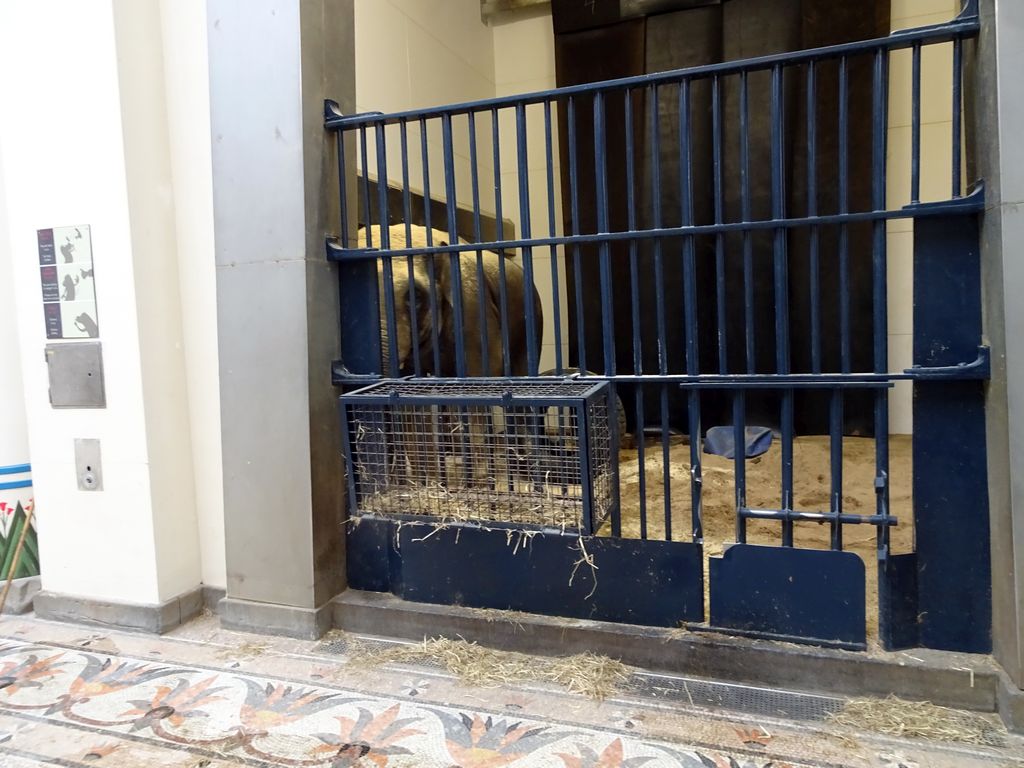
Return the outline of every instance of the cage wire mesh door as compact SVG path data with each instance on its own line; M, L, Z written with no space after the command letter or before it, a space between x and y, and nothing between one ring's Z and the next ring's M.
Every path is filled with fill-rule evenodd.
M419 379L380 382L341 397L345 417L351 511L359 515L376 515L395 520L425 519L437 527L458 523L536 531L547 529L591 535L608 519L617 497L613 458L618 453L609 419L609 386L604 383L579 383L557 379L461 380Z
M952 21L866 41L396 114L344 115L329 101L325 126L337 136L341 236L327 240L328 257L339 265L342 355L332 370L342 397L350 487L349 583L356 588L390 591L406 599L718 631L863 649L873 619L883 646L989 651L991 630L983 383L990 369L981 334L977 214L984 208L983 188L964 189L962 144L964 44L979 32L974 0ZM887 224L902 218L913 231L913 367L889 370L889 303ZM935 158L922 153L922 62L937 51L949 56L951 136ZM778 406L770 480L746 457L747 400L769 390ZM590 334L580 282L565 284L566 263L599 275L601 359L570 359L567 333ZM904 380L914 391L913 475L892 462L888 391ZM869 399L874 428L869 448L855 465L843 412L852 392ZM828 434L817 438L796 433L798 394L809 391L828 402ZM651 425L645 410L661 414L660 429L618 442L606 408L627 392L632 424ZM708 189L695 187L693 127L705 120L714 170ZM664 193L659 157L675 152L679 203L671 221L658 205ZM864 365L850 354L857 313L871 313L872 360ZM736 452L726 463L702 451L708 427L732 429ZM624 155L625 211L611 212L608 169L611 155ZM906 116L906 164L888 161L890 111ZM855 305L850 284L853 260L870 262L871 305ZM870 174L870 204L855 207L848 192L853 174ZM702 401L712 391L726 406L722 424L702 423ZM750 180L755 173L771 181L770 206L753 206ZM870 137L850 137L850 110L871 110ZM614 331L621 323L633 328L632 360L617 352ZM594 180L596 216L580 215L582 178ZM660 277L669 258L682 265L682 284L668 290ZM807 445L818 445L826 465L817 472L800 468ZM786 195L787 177L806 174L802 205ZM636 216L639 185L654 204L648 221ZM668 402L685 401L685 423L667 423ZM772 321L770 350L759 344L766 301ZM808 284L793 285L789 266L799 253ZM787 153L794 140L806 144L806 163L794 164ZM817 147L835 144L836 168L819 161ZM768 132L767 153L750 152L754 131ZM893 548L893 533L913 529L908 551ZM698 219L694 200L710 195L711 219ZM902 509L895 513L893 488L913 485ZM737 190L719 172L727 162L739 166ZM795 88L806 107L784 121ZM907 87L889 91L898 61ZM566 382L537 378L541 368L552 367ZM556 177L565 188L565 209L558 215ZM672 113L673 136L661 129L666 108ZM851 89L851 78L864 76L871 86ZM722 205L729 196L741 200L740 211ZM519 211L515 233L504 216ZM698 289L712 275L715 291Z

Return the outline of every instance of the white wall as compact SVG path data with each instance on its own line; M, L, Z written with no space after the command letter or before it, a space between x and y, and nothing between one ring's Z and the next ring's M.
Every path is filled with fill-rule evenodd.
M0 103L5 111L0 134L8 229L0 247L13 266L21 361L46 590L104 600L156 604L199 585L200 578L177 275L175 222L157 2L57 1L0 5L0 66L7 72L32 73L32 77L7 77L0 80ZM70 224L91 225L107 403L103 410L54 410L49 404L35 230ZM105 489L98 493L77 491L72 443L76 437L100 438Z
M9 229L5 247L13 260L26 403L40 521L40 555L45 564L44 585L51 590L153 603L158 597L152 525L142 404L131 248L111 4L63 3L61 25L51 25L55 9L39 4L4 4L0 18L0 64L6 72L31 71L34 77L2 79L5 120L0 123ZM52 410L48 404L46 367L41 352L45 339L40 299L35 229L82 223L91 224L109 408L101 412ZM105 492L85 495L76 491L72 449L74 437L99 437L102 443ZM74 120L75 141L68 141L69 126L51 118L54 93L61 93L61 110ZM81 561L88 555L104 566L83 572ZM59 534L61 530L76 530L74 538Z
M2 245L9 238L7 233L5 191L0 183L0 467L29 463L29 444L22 389L21 367L13 279L13 268L10 251ZM14 508L19 501L25 505L32 496L32 487L0 490L0 501ZM28 474L0 475L0 483L29 479ZM3 178L2 153L0 149L0 179Z

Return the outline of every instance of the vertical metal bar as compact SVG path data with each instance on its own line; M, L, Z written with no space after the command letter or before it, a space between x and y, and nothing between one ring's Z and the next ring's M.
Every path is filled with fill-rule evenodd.
M736 511L735 539L739 543L746 543L746 519L741 511L747 507L746 494L746 479L745 470L746 464L745 447L746 443L745 432L745 390L737 389L733 396L734 450L735 502Z
M754 323L754 298L752 241L750 229L744 229L742 233L744 301L744 316L746 363L746 374L756 374L756 365ZM747 72L740 73L740 102L739 109L740 131L740 148L741 216L743 222L750 222L752 214L751 207L749 144L749 98Z
M597 221L599 233L610 232L608 191L606 134L607 124L603 92L596 92L594 98L594 120ZM600 259L599 263L602 300L602 329L605 375L614 376L616 371L615 345L610 243L604 240L599 246ZM611 480L615 490L615 503L612 516L612 536L621 536L621 510L618 501L618 462L614 461L612 467ZM609 420L613 446L618 444L618 418ZM617 390L614 380L609 383L609 400L613 407L617 400Z
M843 508L843 468L845 421L844 406L844 393L839 387L832 391L830 409L830 425L831 511L834 517L831 527L831 547L841 550L843 543L842 524L838 521ZM840 215L849 212L849 174L848 85L848 59L842 56L839 63L838 104L838 185L838 208ZM852 369L851 349L848 227L844 220L839 226L838 252L840 319L840 367L842 373L850 373Z
M679 130L680 198L682 226L692 226L694 222L693 183L691 132L690 79L684 79L679 86ZM700 373L699 352L699 334L697 305L695 244L692 234L684 237L683 257L684 277L684 316L685 320L686 368L688 375L696 375ZM694 540L702 539L702 481L701 446L700 390L694 387L688 390L688 426L690 446L691 507L691 534ZM718 289L724 292L724 275ZM725 330L721 324L718 331Z
M606 147L606 122L603 93L597 92L594 96L594 108L593 112L594 128L597 226L599 233L606 233L610 230L608 201ZM612 299L610 246L607 241L602 241L599 246L600 262L600 279L602 302L602 328L605 375L614 376L616 367L614 336L614 316Z
M434 375L443 375L441 364L439 336L440 324L438 301L437 278L435 268L435 260L433 256L425 256L429 285L429 296L431 323L431 338L434 362ZM424 220L427 247L433 247L433 232L431 220L431 201L429 164L428 135L426 118L420 118L421 154L423 173L424 197Z
M352 444L350 429L351 419L350 414L351 406L343 403L342 408L341 430L343 453L346 459L348 507L346 516L349 520L358 514L358 503L357 486L359 482L357 475L357 464L355 452L356 448Z
M557 235L555 197L551 101L544 101L545 154L548 219L548 233L552 238ZM559 270L559 260L557 246L551 245L549 253L552 287L552 321L555 350L555 370L560 375L563 370L562 339Z
M873 118L872 196L874 209L879 211L885 207L888 106L888 50L877 50L874 61ZM878 219L873 222L872 262L873 270L874 348L874 372L885 373L888 369L887 281L886 225L885 220ZM875 393L875 417L874 421L876 456L876 513L884 518L889 516L889 455L888 388L879 388ZM879 559L883 559L888 555L890 527L883 523L876 528Z
M492 139L493 161L495 191L496 235L498 241L504 241L504 229L501 173L499 115L497 108L492 108L491 112L492 124ZM503 357L503 372L506 377L512 375L509 332L507 284L504 253L500 253L498 262L499 270L499 295L500 327Z
M482 250L476 250L477 298L481 359L484 375L488 376L497 373L490 370L488 319L486 310L488 303ZM481 243L481 225L478 164L475 113L470 111L468 118L469 143L471 174L471 188L473 212L473 236L476 243Z
M361 163L363 178L363 192L365 227L366 248L373 248L371 197L369 185L368 151L367 148L367 133L365 125L359 128L360 134L360 141Z
M831 548L835 550L843 550L843 531L840 516L843 511L843 438L844 406L842 389L838 387L831 391L829 432L830 438L830 467L831 471L830 490L830 510L832 517L830 525L831 531Z
M961 145L962 125L961 120L962 102L962 40L958 38L953 41L953 86L952 123L952 198L960 198L962 186L961 171Z
M635 152L635 143L633 119L633 92L627 88L625 95L626 192L627 198L627 226L630 232L637 231ZM642 341L639 287L640 283L637 239L630 239L629 244L632 332L633 346L633 370L635 375L643 375ZM646 480L644 433L644 386L638 383L635 388L635 406L638 465L638 494L640 538L647 539Z
M463 377L467 375L463 307L463 291L461 273L461 260L459 252L453 251L450 255L450 284L453 313L456 369L456 376ZM451 114L443 114L442 119L442 134L445 174L446 204L450 244L458 244L457 219L457 200L452 137Z
M660 112L658 85L651 85L649 89L649 118L650 134L652 227L658 229L662 227L661 186ZM663 497L665 540L672 541L672 526L670 428L669 419L669 384L663 383L660 388L660 420L662 451ZM654 238L653 245L654 250L658 369L659 375L665 376L668 372L667 337L664 294L664 274L661 238Z
M920 199L921 115L921 43L914 43L912 50L912 132L911 139L912 143L911 152L911 203L918 203Z
M343 247L352 247L349 237L348 204L347 195L347 172L345 156L345 130L337 130L336 135L337 159L338 168L339 190L340 225L340 236Z
M635 146L632 101L632 92L627 89L625 104L626 185L627 209L627 226L630 232L635 232L637 228L635 158ZM642 344L639 288L640 282L638 258L638 244L636 239L630 239L629 244L631 299L631 317L633 329L633 367L635 375L642 375L643 371ZM642 429L642 424L638 424L638 429Z
M415 263L413 255L408 255L406 259L406 265L409 287L408 296L410 316L410 327L411 349L413 360L413 370L416 376L422 376L422 365L420 352L419 333L418 293L415 289ZM403 199L403 220L405 224L405 230L406 248L412 241L411 227L411 194L409 174L408 153L407 121L403 118L400 122L400 144L402 171Z
M672 483L670 471L671 465L669 407L669 383L662 383L660 394L660 418L662 453L663 491L663 501L665 540L669 541L673 540L672 523L672 504L671 497Z
M649 117L651 156L651 183L652 227L658 229L662 228L660 139L659 108L659 94L657 85L652 85L649 92L650 113ZM655 283L658 362L659 375L667 375L668 368L667 339L664 293L664 273L661 238L654 238Z
M774 232L773 245L775 304L775 318L776 368L778 374L785 375L790 373L790 358L787 237L785 228L777 227ZM784 147L783 103L784 95L782 66L774 65L771 72L771 204L773 220L779 221L785 218ZM783 511L790 511L793 507L793 390L782 390L781 415L781 502ZM793 521L785 518L782 522L782 546L793 546Z
M590 442L591 436L588 428L589 422L587 415L588 406L586 400L582 400L576 410L576 417L580 448L584 455L581 463L584 468L592 466L588 459L591 449ZM581 485L584 526L587 532L594 532L593 497L593 479L588 471L581 471Z
M395 302L395 286L392 259L388 254L380 258L383 270L386 334L389 353L389 375L396 378L399 374L399 361L397 351L397 322ZM385 128L383 122L375 125L376 158L377 166L378 211L381 219L380 238L381 251L390 250L390 239L388 205L388 175L386 163L386 151Z
M810 239L809 248L809 285L811 336L811 367L814 374L822 373L821 351L820 274L820 258L819 249L820 235L818 226L811 226L809 235ZM812 217L817 216L817 163L816 88L816 63L812 61L808 64L806 85L807 139L807 216Z
M839 71L838 106L839 110L838 127L838 206L840 215L849 212L848 192L849 182L849 141L848 118L848 60L844 55L840 60ZM850 317L849 260L848 226L844 220L839 226L838 258L839 264L840 340L840 361L842 373L851 373Z
M572 235L580 235L579 220L578 165L576 134L576 120L575 97L569 96L567 108L567 129L569 145L570 187L572 226ZM577 329L577 348L578 366L581 371L587 371L585 336L585 319L582 288L582 268L579 245L574 243L573 248L575 308Z
M521 238L530 239L532 235L529 183L526 116L525 103L519 102L516 106L516 121L520 216ZM527 299L525 303L525 316L527 335L527 355L529 374L535 376L538 372L539 352L536 337L536 321L534 301L530 300L533 284L533 261L532 246L523 246L522 256Z
M720 77L716 75L712 80L712 112L714 199L714 220L717 225L723 223L722 134L722 114ZM715 236L715 253L717 300L717 324L719 373L723 375L728 374L727 339L726 284L724 238L724 232L717 232Z

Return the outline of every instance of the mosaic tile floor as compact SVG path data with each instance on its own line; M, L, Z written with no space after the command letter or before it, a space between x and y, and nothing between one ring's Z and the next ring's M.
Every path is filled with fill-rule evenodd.
M600 703L551 687L522 685L491 689L469 688L429 667L358 668L344 657L320 653L315 643L222 631L214 618L200 619L163 638L38 621L30 617L0 619L0 767L75 766L217 768L252 766L479 768L660 768L958 768L1024 766L1014 758L1015 749L962 749L880 739L826 728L818 723L800 725L690 709L653 700L625 696Z

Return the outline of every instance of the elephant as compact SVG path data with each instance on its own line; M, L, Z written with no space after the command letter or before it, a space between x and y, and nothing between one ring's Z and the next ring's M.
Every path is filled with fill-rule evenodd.
M378 260L382 372L390 376L397 367L398 374L451 378L457 376L457 348L463 349L466 377L528 376L527 300L533 300L535 350L539 354L543 332L542 304L535 286L528 287L524 271L514 260L497 253L468 251L459 256L459 288L455 285L450 252L413 257L411 271L407 257L393 258L390 288L387 283L383 258ZM495 474L493 451L486 446L498 433L491 409L473 409L467 413L445 407L431 412L401 410L393 426L419 437L403 438L405 457L394 456L400 482L452 484L445 455L466 456L458 483L478 482ZM427 228L411 225L409 240L404 222L388 227L390 249L428 247ZM463 325L461 335L456 332L454 295L461 286ZM389 334L386 293L391 290L396 323ZM446 246L447 234L433 229L429 237L436 246ZM380 226L371 229L371 247L381 247ZM358 247L367 247L366 229L359 229ZM501 284L502 272L504 276L504 323ZM481 329L486 337L486 351L481 338Z
M391 373L391 356L396 356L398 373L456 377L456 348L461 345L465 356L465 376L475 376L528 375L528 330L526 320L526 304L528 292L533 303L535 347L539 355L543 333L543 315L540 297L534 285L527 289L523 268L512 259L490 251L482 252L479 263L476 252L462 252L459 259L463 322L461 338L456 338L454 307L454 289L450 253L414 257L411 275L407 258L397 256L392 263L393 292L396 323L393 335L388 333L384 263L378 259L378 283L380 294L380 329L383 373ZM405 223L389 226L389 242L392 249L427 247L427 228L420 226L410 226L411 234L407 244ZM431 242L438 246L447 245L447 234L432 229ZM502 323L500 279L504 270L506 322ZM371 232L373 246L380 247L380 227L375 225ZM431 303L430 263L434 273L434 307ZM359 229L359 247L366 247L365 229ZM417 339L412 338L413 325L411 312L415 306ZM509 358L505 366L503 335L507 335ZM486 333L486 360L481 339L481 323ZM437 320L437 356L433 347L435 316ZM418 353L421 370L415 371L414 345ZM483 284L478 281L482 270Z

